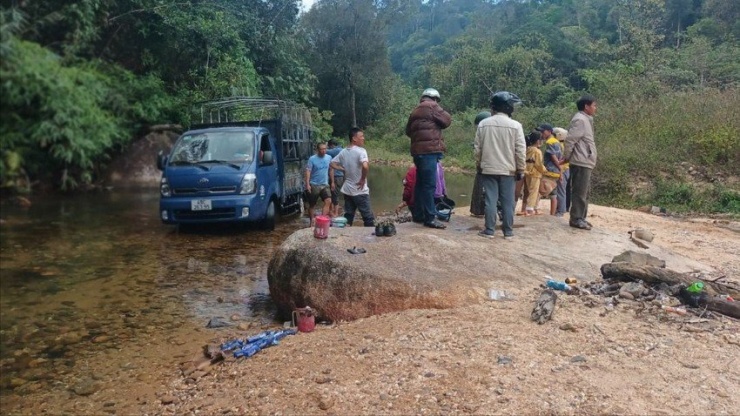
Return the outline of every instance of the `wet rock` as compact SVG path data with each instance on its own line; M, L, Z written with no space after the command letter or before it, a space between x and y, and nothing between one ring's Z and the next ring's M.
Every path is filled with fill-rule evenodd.
M86 378L79 381L72 387L72 391L78 395L83 396L87 396L92 394L99 390L100 386L91 379L90 378Z
M44 368L35 368L23 373L21 377L30 380L44 380L52 378L52 374Z
M22 378L12 378L9 384L11 388L18 388L22 386L28 382L28 381Z
M31 368L36 368L48 362L48 360L44 358L40 357L32 360L28 363L28 367Z
M111 338L110 336L106 335L101 335L93 338L92 342L95 343L103 343L108 342Z
M55 340L60 345L67 346L77 344L81 342L82 338L81 334L75 332L71 332L62 335Z

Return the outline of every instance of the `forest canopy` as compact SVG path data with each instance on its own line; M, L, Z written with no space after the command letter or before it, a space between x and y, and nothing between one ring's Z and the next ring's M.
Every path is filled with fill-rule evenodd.
M689 160L710 164L740 163L736 132L740 127L737 112L740 75L740 2L733 0L320 0L302 14L298 0L63 0L52 2L0 0L0 74L2 91L0 179L4 188L24 188L40 180L66 190L97 181L107 161L151 123L189 123L189 108L197 101L235 95L275 97L301 102L313 109L318 137L343 136L354 125L367 128L376 146L395 153L406 153L408 142L403 139L404 122L422 89L431 85L441 91L443 103L455 120L449 134L451 161L469 168L470 115L486 107L491 91L508 90L517 93L527 104L518 117L528 126L543 120L566 125L577 97L586 91L600 98L603 119L598 126L608 150L611 141L652 139L657 152L667 150L676 137L687 138L685 149L672 146L670 154L655 163ZM601 178L613 184L621 181L610 174L609 162L624 168L623 161L610 161L608 151ZM655 166L642 160L637 166Z

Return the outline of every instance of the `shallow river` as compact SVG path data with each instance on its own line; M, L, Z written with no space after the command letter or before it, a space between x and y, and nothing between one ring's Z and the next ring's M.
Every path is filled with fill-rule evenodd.
M155 188L74 196L70 198L34 198L30 209L3 205L0 238L0 362L1 409L17 413L23 406L27 412L46 411L97 412L96 408L64 407L48 398L38 407L29 407L29 400L42 392L52 392L63 403L92 394L131 375L156 358L164 366L176 367L164 352L168 345L197 352L201 345L188 345L188 340L195 341L218 336L218 329L203 329L211 317L221 317L234 327L259 329L276 324L267 284L267 265L275 249L294 231L307 226L307 219L296 216L282 218L273 232L234 230L230 227L186 232L161 224L157 216L158 193ZM375 212L390 211L400 202L401 182L406 168L379 167L370 171L371 203ZM472 176L447 174L448 194L460 205L468 205ZM144 371L138 371L136 379L144 384L155 381ZM115 410L115 399L105 405ZM104 361L105 368L95 365Z

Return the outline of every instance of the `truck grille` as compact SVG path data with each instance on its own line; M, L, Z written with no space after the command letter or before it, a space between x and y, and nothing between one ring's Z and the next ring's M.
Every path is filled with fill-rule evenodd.
M232 219L236 216L236 212L233 207L229 208L215 208L209 211L192 211L188 209L176 209L174 212L175 216L175 220L219 220Z
M221 186L223 187L201 188L176 188L173 190L173 194L182 196L185 195L202 195L225 194L234 193L236 190L236 186Z
M209 211L174 210L174 220L207 220L230 219L235 218L235 208L231 207L227 207L225 208L215 208Z

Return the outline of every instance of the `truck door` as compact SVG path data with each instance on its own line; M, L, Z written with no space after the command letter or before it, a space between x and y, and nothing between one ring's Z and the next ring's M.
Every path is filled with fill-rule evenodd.
M260 200L267 202L274 196L279 196L281 191L278 179L278 161L275 149L268 132L261 132L259 138L259 157L257 171L257 176L259 187L257 191Z

